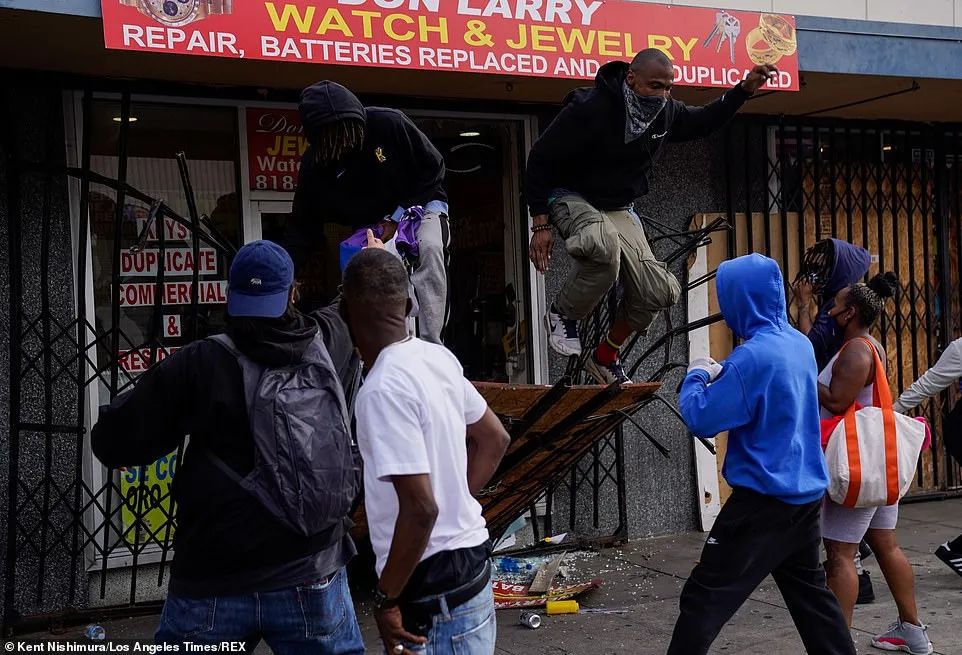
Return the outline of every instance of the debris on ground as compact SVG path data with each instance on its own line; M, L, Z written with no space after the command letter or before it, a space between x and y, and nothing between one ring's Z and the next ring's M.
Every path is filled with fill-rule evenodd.
M580 563L599 554L589 551L575 551L566 553L522 556L496 556L492 558L493 581L492 585L497 609L543 607L550 601L562 601L572 599L586 592L601 586L602 579L578 580L577 570ZM557 582L559 574L566 582Z

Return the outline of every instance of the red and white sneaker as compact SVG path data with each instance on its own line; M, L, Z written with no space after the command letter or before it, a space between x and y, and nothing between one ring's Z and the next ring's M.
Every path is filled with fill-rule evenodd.
M887 631L875 637L872 642L873 647L883 650L907 652L911 655L929 655L934 652L934 648L927 635L927 630L925 626L919 626L899 620L891 625Z

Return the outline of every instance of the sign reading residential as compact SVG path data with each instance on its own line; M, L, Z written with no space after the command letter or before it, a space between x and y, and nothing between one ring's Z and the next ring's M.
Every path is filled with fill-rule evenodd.
M134 376L146 371L155 363L154 358L158 362L162 361L167 357L178 351L180 347L172 346L168 347L151 348L147 347L138 349L126 350L119 351L118 357L118 361L121 367L128 373Z
M787 15L633 2L629 0L276 0L272 1L182 0L162 4L154 0L102 0L106 47L113 49L292 62L583 79L593 78L600 66L609 61L630 59L639 49L660 48L674 64L677 84L728 88L744 78L755 64L775 64L780 72L767 88L781 90L799 89L795 18Z

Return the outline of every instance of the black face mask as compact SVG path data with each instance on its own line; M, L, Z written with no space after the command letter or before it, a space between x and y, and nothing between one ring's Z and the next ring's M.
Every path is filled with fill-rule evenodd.
M851 316L843 323L839 320L841 316L849 315L849 311L853 308L845 308L840 312L832 316L833 321L839 330L843 330L847 328L848 325L854 317Z
M626 81L623 85L626 112L625 139L626 144L636 140L644 134L667 104L667 98L663 96L641 96L633 91Z

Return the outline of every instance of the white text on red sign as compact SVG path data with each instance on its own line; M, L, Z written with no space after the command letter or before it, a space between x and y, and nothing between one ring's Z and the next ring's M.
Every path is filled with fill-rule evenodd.
M125 276L155 276L157 272L157 266L162 254L159 249L146 249L141 251L132 253L128 251L121 251L121 274ZM195 265L193 248L172 248L164 250L163 257L163 272L169 274L189 274L193 272ZM215 250L210 248L201 248L198 253L197 266L201 274L217 274L217 258Z

